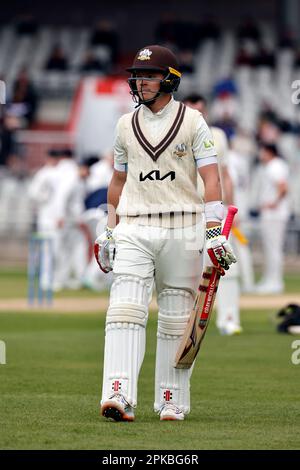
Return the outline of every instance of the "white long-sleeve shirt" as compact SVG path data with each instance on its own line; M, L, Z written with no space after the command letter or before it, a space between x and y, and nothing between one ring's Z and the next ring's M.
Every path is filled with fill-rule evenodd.
M261 169L262 173L261 185L259 193L259 202L261 206L275 202L278 198L278 185L282 182L288 184L289 174L289 169L287 163L280 158L274 158L266 164L262 165ZM271 209L263 209L263 215L265 218L276 219L285 219L289 216L290 210L289 196L285 194L280 200L275 208Z
M55 229L57 218L55 200L55 193L58 181L58 176L57 167L46 165L37 171L32 180L29 187L29 196L34 206L37 217L37 227L39 231L45 231Z
M112 169L110 162L105 159L92 165L90 169L90 175L87 182L87 190L90 192L96 191L98 189L108 187L112 177L113 171L113 167Z
M57 166L58 178L54 197L55 201L56 213L57 221L62 220L69 222L73 222L79 219L84 210L84 199L85 191L83 183L80 179L76 162L71 159L62 159Z

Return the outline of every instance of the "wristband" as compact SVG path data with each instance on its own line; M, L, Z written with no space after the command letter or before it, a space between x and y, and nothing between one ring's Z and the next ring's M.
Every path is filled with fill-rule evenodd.
M206 229L206 240L212 239L221 236L221 226L215 226Z
M106 238L108 239L112 239L113 237L113 229L107 226L106 229Z
M224 207L222 201L212 201L205 203L204 209L205 213L206 222L220 222L224 219L225 213Z

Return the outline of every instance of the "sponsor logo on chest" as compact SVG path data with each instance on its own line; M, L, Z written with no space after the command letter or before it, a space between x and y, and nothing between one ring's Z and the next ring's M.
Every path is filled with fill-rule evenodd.
M148 180L155 181L162 181L168 178L172 181L175 179L175 171L170 171L164 175L161 175L161 174L160 170L153 170L144 175L142 171L139 176L139 181L143 182L144 181Z

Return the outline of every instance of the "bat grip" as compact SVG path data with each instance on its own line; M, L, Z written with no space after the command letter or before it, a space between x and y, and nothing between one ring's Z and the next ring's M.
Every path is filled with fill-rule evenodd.
M226 218L222 232L222 235L225 235L226 238L228 238L232 225L233 221L235 215L238 211L237 207L231 205L231 206L228 207L227 217Z

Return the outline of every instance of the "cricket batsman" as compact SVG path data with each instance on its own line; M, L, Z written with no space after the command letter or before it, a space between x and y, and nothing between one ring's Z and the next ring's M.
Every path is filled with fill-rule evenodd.
M138 51L132 65L128 70L132 74L128 81L132 96L137 105L135 111L122 116L117 125L114 149L114 172L108 191L109 212L106 231L95 241L95 255L100 268L106 272L113 270L114 279L112 284L106 322L103 380L101 410L102 416L118 421L133 421L137 400L138 378L145 352L145 332L148 316L148 307L155 284L159 309L157 333L154 410L159 414L160 420L183 420L190 410L190 369L174 369L174 358L187 324L191 312L203 266L202 258L207 249L213 264L224 273L236 259L229 242L221 234L221 224L225 214L222 202L216 152L210 131L201 113L175 100L172 95L179 87L181 75L176 57L169 49L156 45L144 47ZM197 185L197 172L203 182L201 194Z

